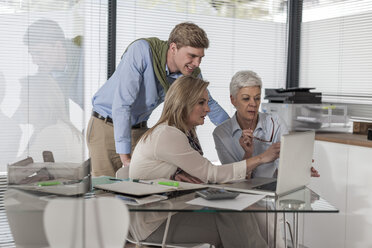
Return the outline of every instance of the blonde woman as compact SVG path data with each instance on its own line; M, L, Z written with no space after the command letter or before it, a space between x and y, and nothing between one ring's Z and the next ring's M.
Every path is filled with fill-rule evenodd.
M208 82L189 76L183 76L176 80L166 95L162 114L157 124L146 132L137 145L134 151L129 171L130 178L146 179L167 178L172 178L178 171L182 170L192 177L205 183L222 183L246 178L247 174L263 163L271 162L278 158L280 146L279 144L273 146L260 155L238 162L216 166L202 156L202 151L195 130L196 126L204 124L204 120L210 109L208 105L209 98L207 88ZM177 213L172 219L168 235L168 241L180 243L195 242L203 242L212 244L218 247L267 247L266 243L260 233L254 216L250 214L226 213L203 214L195 213ZM161 218L152 214L133 214L132 232L142 240L161 242L165 226L165 216Z

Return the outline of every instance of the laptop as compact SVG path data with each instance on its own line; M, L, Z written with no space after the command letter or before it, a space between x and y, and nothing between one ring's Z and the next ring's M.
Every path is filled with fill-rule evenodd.
M278 174L277 178L255 178L231 184L227 184L213 185L213 187L223 188L227 190L235 191L258 194L262 194L274 196L281 196L297 190L303 188L310 183L311 171L310 173L314 149L315 131L307 131L305 132L297 132L281 136L281 143L279 159Z

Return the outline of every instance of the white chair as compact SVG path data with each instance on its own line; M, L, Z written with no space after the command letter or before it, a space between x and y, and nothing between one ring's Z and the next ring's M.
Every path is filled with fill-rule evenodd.
M120 199L105 197L86 199L82 198L60 198L51 200L47 205L44 212L44 227L47 239L51 248L106 248L124 247L129 226L129 213L125 204Z
M197 248L208 247L212 247L211 245L207 244L194 243L182 244L166 244L165 242L167 235L168 229L170 222L171 218L171 214L168 215L167 223L167 227L164 234L163 241L162 243L157 243L141 241L131 236L130 231L128 234L127 238L128 242L135 244L136 244L137 247L146 246L155 246L159 247L176 248ZM129 177L129 166L124 166L126 167L121 167L116 173L116 178L124 179L128 179Z
M128 233L127 241L131 243L136 244L136 247L149 246L161 247L168 248L211 248L215 246L213 246L209 244L196 243L178 244L164 244L151 242L141 241L137 241Z
M125 166L123 167L122 167L118 170L116 172L116 178L124 179L128 179L129 177L129 166Z

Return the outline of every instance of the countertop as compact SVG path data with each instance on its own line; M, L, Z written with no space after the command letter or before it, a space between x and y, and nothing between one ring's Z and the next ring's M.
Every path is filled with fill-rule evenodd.
M315 140L331 142L345 144L350 145L354 145L359 146L368 147L372 148L372 141L368 140L367 139L367 135L363 135L350 133L342 133L328 132L330 133L322 132L317 132L315 138Z

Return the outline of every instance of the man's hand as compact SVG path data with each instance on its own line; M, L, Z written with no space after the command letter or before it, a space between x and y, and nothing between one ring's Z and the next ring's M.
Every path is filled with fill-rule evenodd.
M123 166L129 166L131 159L131 155L129 154L119 154L120 156L120 158L122 162Z
M181 172L175 175L174 179L177 181L186 182L190 183L199 184L204 183L199 179L197 178L192 176L184 171L181 171Z

